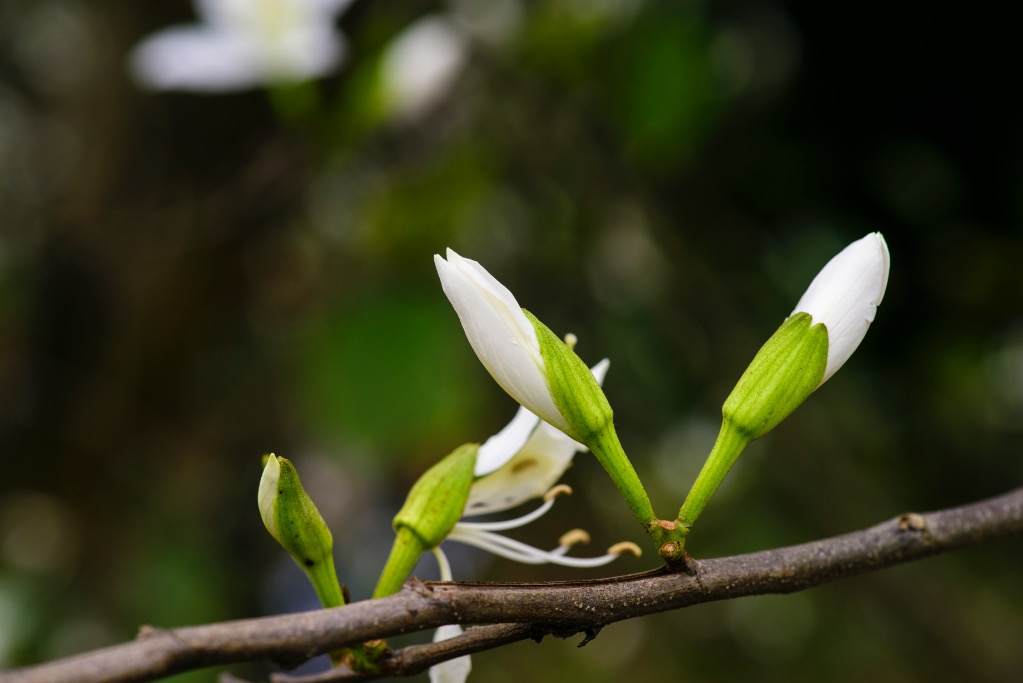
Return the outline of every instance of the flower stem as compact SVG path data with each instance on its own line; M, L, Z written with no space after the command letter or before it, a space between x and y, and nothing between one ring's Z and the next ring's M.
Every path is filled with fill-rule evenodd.
M332 556L328 554L323 561L315 563L313 566L304 568L323 607L328 608L341 606L345 603L336 572Z
M730 419L724 418L721 429L712 450L684 502L679 512L678 525L687 533L725 477L749 441L748 436L734 425Z
M657 520L646 492L639 478L620 443L612 423L608 421L605 427L599 432L593 435L586 443L624 497L638 520L645 526Z
M384 569L379 579L373 595L374 599L388 596L398 592L413 569L422 553L428 549L418 535L408 527L400 526L396 531L396 537Z

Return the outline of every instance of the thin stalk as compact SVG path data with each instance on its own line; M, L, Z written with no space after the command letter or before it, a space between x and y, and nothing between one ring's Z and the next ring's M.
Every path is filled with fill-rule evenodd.
M723 422L717 439L704 465L679 511L678 524L687 533L725 477L749 441L747 436L726 418Z

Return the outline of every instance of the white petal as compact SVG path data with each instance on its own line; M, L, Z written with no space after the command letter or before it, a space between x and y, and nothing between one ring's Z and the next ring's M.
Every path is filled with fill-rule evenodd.
M813 324L823 323L828 331L829 349L828 359L822 383L847 361L863 339L886 290L889 270L889 252L883 236L876 231L849 245L831 260L816 276L793 311L810 313Z
M594 376L598 384L602 386L608 370L610 363L609 359L605 358L591 368L591 372Z
M465 683L471 670L471 656L465 655L442 663L429 668L429 678L432 683ZM437 642L453 638L464 633L460 625L446 625L438 628L433 640Z
M543 496L564 474L576 452L586 450L583 446L545 422L541 422L521 450L499 470L474 482L471 488L465 512L468 516L502 511L513 508L531 499Z
M340 62L345 50L345 42L338 33L315 26L293 30L276 37L275 42L267 45L267 50L261 58L264 63L267 81L296 81L321 76L329 72Z
M211 92L242 90L258 85L263 75L252 53L251 43L236 35L198 27L194 28L171 28L158 32L138 45L130 56L130 67L136 80L142 85L159 90L187 90Z
M560 429L567 430L569 426L554 404L547 381L547 375L534 328L511 293L475 261L463 258L449 249L447 261L435 255L435 263L445 292L457 312L468 340L480 360L500 386L523 406Z
M130 58L131 69L140 84L156 89L207 92L225 92L242 90L280 82L299 81L325 74L337 65L344 53L344 41L334 28L333 15L346 7L348 0L196 0L196 9L204 23L167 29L151 36L137 47Z
M489 439L480 447L475 473L480 478L472 485L465 511L466 515L479 515L511 509L533 498L541 497L558 482L570 465L575 453L587 450L584 446L535 416L523 407L506 427ZM609 359L604 359L590 369L601 386L609 367Z
M522 449L534 431L540 423L540 419L524 407L520 407L512 421L499 432L488 439L481 446L478 452L474 473L476 477L480 477L490 474L504 465Z

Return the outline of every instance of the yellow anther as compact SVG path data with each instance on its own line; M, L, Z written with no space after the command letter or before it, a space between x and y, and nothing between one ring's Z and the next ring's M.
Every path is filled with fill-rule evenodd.
M627 542L620 542L615 544L608 549L608 554L615 555L631 554L636 557L640 557L642 553L640 547L634 543L625 541Z
M562 535L559 540L559 545L565 547L572 547L579 544L588 544L590 541L590 536L585 530L577 528L569 531Z
M562 495L571 495L573 491L570 486L563 484L558 484L549 490L543 497L544 502L548 502L553 499Z

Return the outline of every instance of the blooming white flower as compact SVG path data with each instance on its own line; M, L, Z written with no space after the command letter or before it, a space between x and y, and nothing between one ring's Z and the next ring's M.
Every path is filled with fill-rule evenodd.
M555 485L571 464L573 455L587 449L525 408L521 407L511 422L479 448L475 468L477 479L470 489L464 515L470 516L501 512L518 506L534 498L543 498L544 503L528 514L509 520L485 522L458 521L445 539L471 545L505 558L528 564L553 564L576 567L596 567L608 564L624 553L641 554L637 545L628 542L615 544L604 555L588 558L569 557L567 553L575 545L589 542L589 535L581 529L574 529L562 535L556 549L545 551L497 533L525 526L546 514L553 506L556 498L572 491L567 485ZM467 655L431 667L429 674L431 683L464 683L471 669L471 658ZM432 550L439 564L441 581L452 581L452 573L446 555L439 546ZM463 632L459 625L445 625L436 631L434 642L456 637ZM610 363L605 359L591 369L598 383L602 383Z
M435 262L443 289L456 311L470 344L482 363L501 387L517 401L542 419L563 431L571 431L568 422L555 405L549 384L548 376L536 331L511 292L477 262L460 256L449 248L446 260L435 254Z
M885 293L889 274L889 251L881 232L874 232L850 244L827 263L814 279L795 307L792 313L805 312L811 315L811 325L823 323L828 333L828 358L821 385L846 362L864 338L868 328Z
M509 424L480 447L475 472L479 478L471 486L463 516L474 516L505 511L536 498L543 498L543 504L528 514L509 520L481 522L458 521L448 535L446 539L469 544L508 559L530 564L548 563L579 567L594 567L609 563L623 552L638 552L638 548L618 546L604 555L592 558L578 558L565 555L572 546L590 540L586 532L575 530L563 535L557 548L550 551L541 550L496 533L521 527L543 516L553 507L556 498L572 491L567 485L555 485L571 464L573 456L586 448L522 407ZM602 382L610 363L606 358L591 369L598 383Z
M194 25L169 27L148 37L134 49L130 57L130 67L137 81L143 85L158 90L186 90L208 92L236 91L272 84L295 82L325 75L341 61L345 45L342 37L333 26L334 18L350 4L351 0L195 0L195 8L202 22Z

